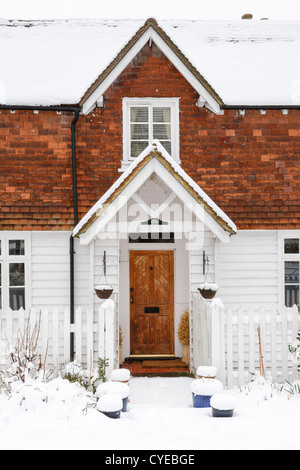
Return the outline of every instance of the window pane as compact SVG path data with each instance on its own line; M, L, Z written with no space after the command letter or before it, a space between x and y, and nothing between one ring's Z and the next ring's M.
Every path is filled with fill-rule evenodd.
M162 141L160 142L170 155L172 155L172 146L170 141Z
M299 262L293 262L288 261L286 262L285 263L285 283L288 284L299 284Z
M171 108L164 108L166 107L160 108L157 107L153 108L153 122L160 123L170 123L171 121Z
M289 253L295 254L299 254L299 239L285 239L284 244L285 242L285 246L284 250L285 254L291 254Z
M130 108L131 114L131 121L132 123L147 122L149 121L149 112L148 107L132 107Z
M24 286L25 284L25 267L24 263L11 263L13 264L9 264L9 286Z
M142 140L149 139L149 129L148 124L131 124L131 139Z
M153 127L153 135L154 139L156 139L161 140L159 139L171 140L171 125L169 124L154 124Z
M9 240L9 255L25 255L25 244L24 240Z
M299 297L299 285L286 285L285 288L285 303L286 307L292 307L296 304L297 305L299 305L300 302Z
M138 157L142 152L142 151L146 149L148 145L148 141L132 141L131 144L131 157Z
M23 288L10 288L9 291L9 300L10 308L13 310L19 310L20 308L24 308L25 310L25 289Z

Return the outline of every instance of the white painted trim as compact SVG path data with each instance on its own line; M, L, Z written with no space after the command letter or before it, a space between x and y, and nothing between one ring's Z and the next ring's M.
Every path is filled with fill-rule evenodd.
M150 39L156 44L163 53L172 63L175 67L206 102L206 107L216 114L220 114L221 112L219 104L217 102L200 82L196 78L181 60L177 56L173 51L151 26L139 39L97 88L87 99L83 104L82 109L82 113L85 115L89 114L95 107L98 100L105 92L123 71L140 51Z

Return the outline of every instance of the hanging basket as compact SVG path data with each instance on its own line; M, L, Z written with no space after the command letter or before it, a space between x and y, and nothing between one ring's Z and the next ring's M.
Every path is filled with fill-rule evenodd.
M216 284L212 283L207 283L200 285L200 287L198 289L201 294L203 298L208 299L213 299L215 296L218 289L218 287Z
M113 291L114 290L112 286L102 285L97 285L95 288L95 290L96 294L99 299L108 299L112 295Z

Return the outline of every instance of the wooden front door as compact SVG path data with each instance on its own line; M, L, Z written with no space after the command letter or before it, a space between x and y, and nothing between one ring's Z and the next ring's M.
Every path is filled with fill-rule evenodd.
M170 355L174 354L174 251L135 251L130 253L130 300L131 306L130 313L131 335L131 355Z

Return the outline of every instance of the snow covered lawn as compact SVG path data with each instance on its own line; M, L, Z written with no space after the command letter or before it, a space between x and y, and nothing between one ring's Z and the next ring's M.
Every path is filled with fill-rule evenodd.
M241 390L237 389L230 391L236 396L237 404L233 418L212 418L211 409L193 409L190 388L192 378L180 378L133 378L130 382L130 402L127 413L122 413L120 420L113 420L106 417L94 408L88 408L85 414L83 410L91 399L87 397L84 389L61 379L56 379L47 384L38 384L38 389L29 386L24 393L24 385L14 392L10 399L3 392L0 397L0 449L57 449L156 450L247 449L271 449L300 450L299 426L300 408L300 395L290 396L284 391L280 392L268 382L264 382L259 378Z

